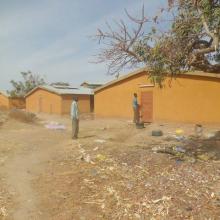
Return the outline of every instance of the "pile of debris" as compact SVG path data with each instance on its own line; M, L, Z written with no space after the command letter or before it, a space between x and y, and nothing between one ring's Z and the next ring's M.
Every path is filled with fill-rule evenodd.
M180 146L172 145L171 146L167 145L166 146L154 147L152 149L153 152L159 153L163 153L171 155L173 159L176 159L180 161L185 161L196 162L196 160L206 161L210 160L214 160L218 161L219 159L219 152L211 151L206 151L204 148L200 147L196 149L186 148L184 146Z
M122 157L114 158L112 156L99 153L97 148L92 152L87 151L79 144L79 156L81 167L84 171L83 181L80 190L82 193L82 203L91 207L96 207L97 213L97 219L153 219L186 219L196 215L202 216L211 213L216 207L214 204L217 195L213 191L212 184L220 180L220 172L213 168L213 172L206 172L214 167L210 166L207 168L201 168L200 166L190 167L188 163L177 169L172 165L165 165L157 164L158 155L152 154L148 154L144 160L129 163L125 160L133 156L127 154ZM172 152L177 152L179 157L185 155L187 151L179 146L168 153L176 155Z
M67 213L62 219L95 219L99 220L108 219L116 220L173 219L217 219L220 215L220 190L217 186L220 180L220 165L216 158L206 161L201 158L201 154L206 153L207 143L218 143L216 133L214 136L204 139L200 137L184 137L184 139L172 141L165 141L163 136L152 137L147 143L142 146L135 146L130 141L122 143L121 137L116 140L112 140L101 135L91 140L80 139L68 145L66 153L63 157L59 157L58 162L49 163L47 175L44 176L45 183L41 184L41 191L45 190L45 184L53 193L51 196L46 198L48 204L54 204L50 211L53 212L54 219L60 219L60 213ZM153 143L155 147L155 139L157 139L156 146L158 147L152 149ZM179 130L178 138L184 135ZM117 135L122 135L117 129ZM162 146L163 142L167 144Z
M201 129L200 132L199 130L200 134L199 136L197 131L197 135L193 135L187 136L183 135L183 131L178 129L175 135L171 135L167 136L164 138L165 142L164 144L160 144L151 148L154 153L161 153L168 154L172 156L172 158L182 161L187 160L187 161L196 162L196 160L200 160L205 161L213 160L217 161L220 160L220 131L218 131L204 135L201 134Z
M32 123L36 122L37 118L35 114L34 113L30 113L23 110L18 109L14 109L10 111L8 115L10 118L26 123Z

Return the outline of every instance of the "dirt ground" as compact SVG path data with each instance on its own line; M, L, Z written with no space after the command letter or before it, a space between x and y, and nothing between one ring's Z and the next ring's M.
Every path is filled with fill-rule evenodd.
M215 220L220 219L220 138L212 135L220 129L219 125L204 125L204 136L198 139L192 136L194 132L194 124L177 124L165 123L145 125L144 129L137 129L130 121L115 119L93 119L89 116L83 116L80 122L80 132L78 140L71 140L71 124L69 118L55 116L39 115L36 123L25 123L12 119L8 119L0 124L0 219L8 220L130 220L183 219L196 220ZM54 130L44 127L50 122L59 122L67 128L63 130ZM152 137L151 132L155 129L160 129L164 132L162 137ZM177 136L176 129L183 129L182 134ZM171 152L166 149L176 149Z

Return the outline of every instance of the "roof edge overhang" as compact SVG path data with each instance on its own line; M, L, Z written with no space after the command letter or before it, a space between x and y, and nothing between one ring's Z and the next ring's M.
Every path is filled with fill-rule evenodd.
M117 79L111 81L98 88L94 90L94 94L95 93L108 87L114 84L127 79L131 77L139 74L145 72L149 72L150 70L148 68L144 67L145 68L141 68L135 71L133 71L125 75L120 77Z
M5 97L8 98L9 98L11 97L4 92L0 91L0 94Z
M67 95L94 95L94 93L88 94L82 94L84 93L80 94L81 93L76 94L64 93L60 93L55 91L43 86L38 86L36 87L29 92L23 97L26 98L29 96L38 89L41 89L49 92L60 96Z
M55 94L59 95L61 94L59 94L54 91L50 90L47 88L43 86L38 86L36 87L27 93L24 97L26 98L32 94L34 92L39 89L42 89Z
M149 68L145 67L129 73L117 79L111 81L98 88L94 90L94 93L98 92L104 89L117 83L127 79L131 77L139 74L144 72L149 73L152 71ZM197 77L204 77L220 79L220 73L211 73L200 71L189 71L191 72L187 72L176 75L174 78L181 77L185 77L183 76L188 77L192 76ZM168 77L170 77L168 73L167 76Z

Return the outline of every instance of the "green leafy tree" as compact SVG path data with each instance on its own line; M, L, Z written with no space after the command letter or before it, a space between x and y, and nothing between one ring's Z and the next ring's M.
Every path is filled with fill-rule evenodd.
M46 84L44 78L37 74L34 74L30 71L26 72L21 72L22 80L23 81L18 81L12 80L10 81L12 85L13 89L10 91L8 91L9 95L13 97L23 97L30 91L36 87L40 85L42 85Z
M220 0L168 0L168 4L167 8L161 8L158 14L153 17L149 18L145 16L144 7L143 7L141 15L139 19L132 17L125 9L125 11L131 22L127 24L123 21L116 22L116 29L107 23L107 27L106 32L98 28L96 39L105 46L97 56L97 63L106 62L108 66L108 73L117 75L120 70L127 66L133 67L143 65L149 68L152 81L157 83L162 84L165 77L169 76L174 77L178 74L187 71L197 70L214 73L220 73L220 44L219 40L220 36ZM169 22L169 27L165 29L161 30L164 21ZM152 28L146 28L146 24L152 24Z

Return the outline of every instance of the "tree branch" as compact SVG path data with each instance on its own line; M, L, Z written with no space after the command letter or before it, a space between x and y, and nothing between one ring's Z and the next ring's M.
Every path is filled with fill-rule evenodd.
M204 16L200 9L197 7L198 13L200 14L203 26L205 30L206 34L212 38L214 38L214 33L212 33L209 29L208 25Z

